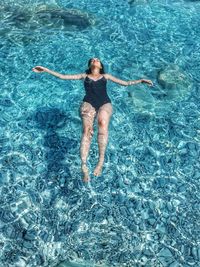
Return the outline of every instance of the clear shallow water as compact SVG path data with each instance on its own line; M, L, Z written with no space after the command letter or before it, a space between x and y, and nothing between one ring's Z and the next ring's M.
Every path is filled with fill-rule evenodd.
M109 266L163 266L178 267L199 266L200 257L199 218L199 150L200 135L199 107L199 42L199 17L200 5L199 1L123 1L47 1L33 1L23 1L23 7L8 0L1 8L0 44L1 61L0 66L0 81L1 85L0 106L1 111L0 124L1 128L0 145L0 191L0 234L1 238L0 266L55 266L64 260L75 262L79 265L99 264ZM151 88L141 85L133 87L124 87L108 82L108 92L114 106L114 113L110 127L110 137L103 174L98 178L92 177L90 185L84 185L81 180L79 150L81 131L81 121L78 114L79 106L84 94L82 81L62 81L46 74L35 74L31 70L34 65L43 65L63 73L80 73L86 69L88 59L94 56L100 57L105 64L107 72L126 80L148 77L153 80L155 86ZM91 148L89 166L93 171L98 155L95 135ZM70 15L72 23L68 21L69 13L62 13L62 8L78 9L74 17ZM48 20L53 17L54 27ZM54 14L55 5L60 8Z

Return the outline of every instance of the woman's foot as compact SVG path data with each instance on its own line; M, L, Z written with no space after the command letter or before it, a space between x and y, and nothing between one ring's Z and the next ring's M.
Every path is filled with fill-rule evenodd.
M96 167L95 166L94 175L96 176L100 176L102 171L103 163L98 163Z
M84 177L83 178L84 183L85 182L89 182L90 180L89 171L87 166L86 163L82 163L82 166L81 166Z

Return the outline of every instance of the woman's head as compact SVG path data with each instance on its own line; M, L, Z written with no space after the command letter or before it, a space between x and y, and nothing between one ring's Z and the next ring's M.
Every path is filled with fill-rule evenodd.
M105 72L104 70L104 66L103 63L99 60L101 59L95 58L90 58L88 62L88 69L86 71L87 75L88 74L92 73L92 68L99 68L99 72L102 74L106 73Z

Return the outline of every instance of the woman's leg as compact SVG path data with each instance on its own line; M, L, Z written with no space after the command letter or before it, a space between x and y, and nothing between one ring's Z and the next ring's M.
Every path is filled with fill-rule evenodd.
M107 103L100 107L97 115L98 123L98 140L99 154L99 158L98 163L94 171L94 175L98 177L101 173L104 161L104 158L107 144L108 140L108 131L109 123L112 113L112 107L111 103Z
M86 102L83 102L80 108L80 112L82 120L83 131L82 136L80 150L82 164L82 168L83 174L84 175L83 179L85 182L89 181L90 177L89 176L89 171L87 165L87 159L89 152L91 141L93 134L93 125L94 119L96 115L96 111L92 105Z

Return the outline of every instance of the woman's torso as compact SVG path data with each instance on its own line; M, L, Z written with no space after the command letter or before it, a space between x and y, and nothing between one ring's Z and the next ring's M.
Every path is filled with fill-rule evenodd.
M96 79L93 78L88 75L86 75L84 80L85 96L83 100L83 101L88 102L97 110L104 104L107 103L111 103L111 101L107 93L107 80L104 75L101 75Z

